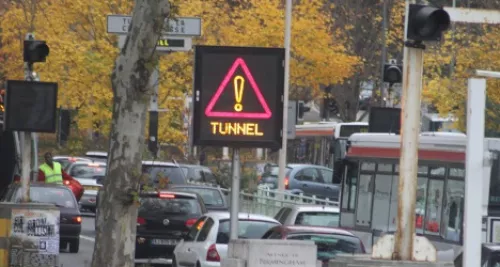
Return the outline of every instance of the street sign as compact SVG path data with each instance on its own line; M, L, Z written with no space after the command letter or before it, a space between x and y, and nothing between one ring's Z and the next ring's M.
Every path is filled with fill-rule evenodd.
M175 18L167 19L165 23L166 31L162 34L170 36L201 36L201 18L191 17L179 17ZM107 15L107 32L109 33L126 35L128 31L132 18L132 16L122 15Z
M192 49L192 38L190 37L170 37L164 36L159 39L156 47L156 51L160 52L183 51L188 51ZM118 41L120 50L122 48L125 43L126 37L126 35L119 35L119 39Z
M291 101L291 99L288 103L288 114L287 133L287 139L295 139L296 130L297 114L297 101Z
M278 48L236 47L211 46L195 46L195 65L193 103L193 144L202 146L206 145L215 146L281 148L283 118L284 49Z

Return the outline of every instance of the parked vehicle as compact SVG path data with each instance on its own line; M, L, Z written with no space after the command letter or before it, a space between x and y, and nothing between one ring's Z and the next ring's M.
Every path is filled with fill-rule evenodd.
M274 218L284 225L298 225L315 226L334 227L338 227L340 223L340 211L339 207L330 206L314 205L293 205L295 206L284 207L280 209Z
M65 249L69 243L69 251L72 253L78 253L79 249L82 218L74 194L66 187L61 185L55 184L36 183L32 182L30 185L30 202L53 204L60 209L60 227L59 231L60 239L60 247ZM17 183L13 183L8 188L1 202L10 202L17 203L21 202L22 193L21 190L21 185Z
M495 267L500 266L500 243L483 243L482 245L481 258L481 266L488 267ZM454 261L454 266L457 267L463 267L463 251L460 251L459 255L458 255Z
M181 266L186 267L215 267L220 266L221 260L227 257L227 253L229 238L230 215L229 212L211 212L206 214L198 220L179 244L175 248L172 263L173 267ZM280 224L274 219L266 216L246 213L240 213L238 226L239 230L239 238L252 239L259 239L271 228Z
M228 211L228 203L226 202L226 198L224 194L220 188L216 187L207 186L199 185L172 185L169 190L192 192L197 193L201 196L208 211Z
M339 197L339 190L340 184L332 184L333 170L322 166L307 164L288 164L286 167L287 171L285 175L285 188L294 193L302 193L309 196L314 195L320 198L327 198L334 201L338 201ZM258 183L268 185L272 189L276 189L278 186L278 178L279 166L271 166L270 171L262 174L262 177Z
M362 254L366 253L364 246L361 240L350 232L341 229L321 227L303 226L276 226L265 233L263 239L301 240L309 240L315 242L317 249L317 260L322 261L324 267L328 266L329 259L334 259L336 255L341 253L354 254Z
M159 192L153 192L141 193L140 198L140 204L138 212L135 257L135 263L167 264L171 264L172 262L174 248L188 232L203 214L207 212L206 208L200 196L194 193L167 191L161 191Z
M91 162L82 161L78 162L75 162L69 165L66 170L68 174L80 182L84 189L85 190L83 196L80 200L79 203L82 210L85 209L95 213L97 204L97 195L99 190L102 186L102 184L98 183L97 179L104 176L106 172L106 164L101 162Z
M92 159L83 157L62 156L54 156L53 159L53 161L55 161L61 164L63 170L66 169L67 166L77 161L81 161L92 162Z

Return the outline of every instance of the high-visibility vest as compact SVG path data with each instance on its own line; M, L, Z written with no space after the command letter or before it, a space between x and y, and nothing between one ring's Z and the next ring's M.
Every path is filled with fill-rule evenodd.
M53 162L53 167L55 168L51 168L48 164L45 163L40 166L40 170L42 170L45 176L45 183L57 183L62 184L63 182L62 172L62 168L61 164L57 162Z

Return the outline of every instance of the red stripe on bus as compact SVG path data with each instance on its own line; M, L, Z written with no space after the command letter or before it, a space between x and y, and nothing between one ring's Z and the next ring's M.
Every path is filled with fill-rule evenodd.
M347 156L350 157L355 157L378 158L400 158L400 148L384 148L362 147L350 147ZM419 159L424 160L435 160L451 162L465 162L465 152L442 151L428 150L419 150L418 155Z

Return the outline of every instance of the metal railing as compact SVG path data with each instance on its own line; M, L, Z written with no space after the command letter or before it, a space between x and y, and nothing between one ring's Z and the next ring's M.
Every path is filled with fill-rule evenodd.
M307 197L302 194L296 194L288 192L280 192L276 190L272 190L268 186L260 185L255 193L249 193L242 190L240 193L240 211L245 212L264 215L274 217L279 210L283 207L298 205L310 204L339 207L339 202L326 199L317 198L316 196ZM226 195L229 198L230 190L220 188ZM229 199L226 201L230 203Z

